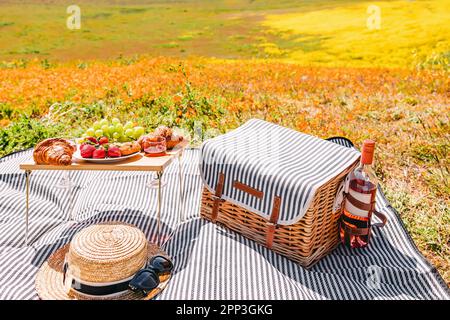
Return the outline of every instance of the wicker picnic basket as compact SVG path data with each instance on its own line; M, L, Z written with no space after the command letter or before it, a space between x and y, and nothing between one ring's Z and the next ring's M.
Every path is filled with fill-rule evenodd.
M223 199L222 194L224 187L225 174L220 171L215 189L209 188L205 185L202 196L201 217L224 226L245 236L283 255L305 267L310 267L320 259L332 251L339 244L338 229L339 220L341 213L341 209L334 209L337 191L346 175L359 163L357 157L345 169L315 190L314 196L302 218L295 223L282 225L277 223L282 198L278 196L272 196L272 208L268 219L230 199ZM230 184L236 189L253 197L259 201L263 201L266 192L240 181L234 179Z

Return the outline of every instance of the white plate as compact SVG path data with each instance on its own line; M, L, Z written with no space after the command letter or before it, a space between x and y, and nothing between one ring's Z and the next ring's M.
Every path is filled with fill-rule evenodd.
M78 150L73 154L73 158L77 160L80 160L95 163L111 163L118 162L135 156L140 152L136 152L132 154L124 156L112 158L94 159L96 158L85 158L81 157L80 151Z

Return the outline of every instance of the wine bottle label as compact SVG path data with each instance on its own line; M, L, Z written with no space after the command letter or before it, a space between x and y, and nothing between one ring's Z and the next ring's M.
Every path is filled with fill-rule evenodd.
M361 217L368 217L369 213L369 211L363 210L356 207L349 201L345 201L345 210L349 212L350 214L355 215ZM366 194L355 191L350 188L349 187L348 193L361 202L365 203L370 205L371 201L372 193Z

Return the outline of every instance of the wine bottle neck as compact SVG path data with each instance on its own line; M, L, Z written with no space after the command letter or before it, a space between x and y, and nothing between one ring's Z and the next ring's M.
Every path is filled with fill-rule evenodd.
M373 161L373 154L371 154L363 153L361 156L361 164L366 165L370 165L368 166L372 165Z
M362 169L366 169L367 167L367 169L372 168L372 164L371 163L369 164L364 163L361 161L359 166L361 170Z

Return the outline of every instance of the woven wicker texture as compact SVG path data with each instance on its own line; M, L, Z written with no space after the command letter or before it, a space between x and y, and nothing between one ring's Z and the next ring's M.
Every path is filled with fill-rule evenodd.
M37 274L35 284L39 297L44 300L78 300L111 299L129 300L152 299L164 289L169 281L171 275L160 277L160 285L146 296L139 293L135 293L130 290L118 296L111 298L86 296L72 289L68 293L63 282L63 267L66 256L73 260L84 262L83 269L83 279L103 279L106 283L127 278L135 273L144 266L145 261L156 255L169 256L155 244L148 243L140 230L130 225L114 224L103 224L92 226L84 229L74 237L73 241L53 253L41 267ZM79 253L83 253L88 259L81 259ZM98 260L94 257L95 252L99 253ZM124 269L120 271L114 261ZM77 252L77 257L72 255L73 251ZM110 270L115 270L118 274L117 276ZM133 274L128 273L134 269ZM87 242L90 238L93 242ZM109 279L106 275L112 276ZM100 246L96 247L97 242ZM109 253L107 248L111 249ZM97 280L94 282L103 282Z
M315 194L312 202L305 215L298 222L291 225L278 225L275 230L272 250L285 256L305 267L310 267L321 258L333 250L339 242L338 233L338 224L341 212L333 212L333 206L337 190L344 177L358 164L357 160L355 163L333 179L320 187ZM219 213L216 222L229 228L265 246L268 227L268 222L259 215L227 201L222 201L219 207ZM202 197L201 216L210 221L214 199L213 194L204 187Z

